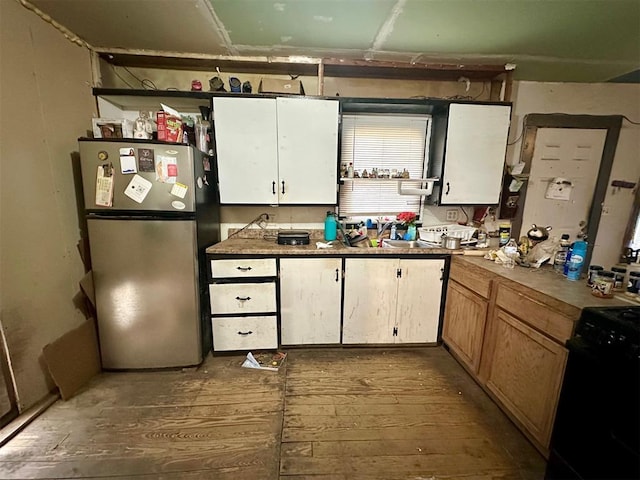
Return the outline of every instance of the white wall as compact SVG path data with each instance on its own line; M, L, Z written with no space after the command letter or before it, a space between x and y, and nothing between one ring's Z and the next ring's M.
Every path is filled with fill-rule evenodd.
M0 322L6 338L21 411L34 404L54 388L42 359L42 347L83 322L84 317L73 302L79 291L78 282L85 273L76 245L81 235L71 154L77 150L76 139L90 128L94 105L90 90L91 78L89 52L69 42L63 35L15 1L0 0L0 87L0 266Z
M623 115L635 122L640 122L640 85L606 83L598 84L564 83L515 82L512 99L514 106L509 143L513 142L521 133L524 116L530 113L556 113L598 115ZM618 189L609 185L604 204L610 213L602 215L593 250L592 263L602 265L607 268L617 263L620 255L625 230L631 213L635 191L630 189ZM634 125L625 120L622 125L620 136L615 155L609 184L615 179L636 182L640 181L640 125ZM507 150L507 164L517 163L520 153L521 142L518 142Z

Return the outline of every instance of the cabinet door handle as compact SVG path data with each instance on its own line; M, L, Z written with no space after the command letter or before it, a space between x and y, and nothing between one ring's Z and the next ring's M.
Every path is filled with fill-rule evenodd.
M276 193L276 183L274 180L272 183L272 194L275 195Z
M247 301L251 299L251 297L241 297L237 296L236 299L236 300L241 301Z
M448 182L446 183L447 189L445 193L445 195L448 195L450 191L450 183Z
M238 335L245 336L252 334L254 332L250 331L245 332L237 331Z
M335 280L337 283L339 280L339 269L336 269L336 273Z
M285 192L285 182L283 179L282 184L282 193L284 196Z
M246 272L251 270L253 268L249 267L245 267L237 266L239 267L235 267L239 270L243 272Z

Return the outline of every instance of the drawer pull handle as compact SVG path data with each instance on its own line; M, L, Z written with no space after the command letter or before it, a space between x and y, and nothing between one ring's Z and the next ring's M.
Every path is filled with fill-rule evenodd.
M236 300L241 301L246 301L251 299L251 297L241 297L237 296L236 299Z
M239 266L235 268L240 271L245 272L252 270L252 268L250 267L243 267Z
M253 333L252 331L244 332L238 331L237 333L242 336L246 336L251 334Z

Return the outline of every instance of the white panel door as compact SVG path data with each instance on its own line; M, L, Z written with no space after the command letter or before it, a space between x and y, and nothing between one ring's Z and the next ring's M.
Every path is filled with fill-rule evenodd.
M281 258L280 263L280 303L281 325L281 344L286 345L323 344L340 344L340 337L342 266L342 258Z
M387 258L359 259L347 258L345 263L343 326L343 344L386 343L394 343L393 331L395 319L398 280L397 275L399 260Z
M573 241L581 230L580 222L587 222L595 189L607 131L602 129L538 128L523 213L521 236L534 224L541 226L553 226L552 235L559 237L564 233L568 233ZM544 198L548 187L554 178L564 178L572 183L568 200L560 200Z
M396 319L397 334L396 343L437 343L440 320L440 311L444 265L444 260L440 259L402 259L399 266L401 274L398 284Z
M495 105L451 104L449 112L441 200L441 204L498 204L500 195L511 111L510 106Z
M338 158L337 145L339 116L337 101L316 99L286 98L277 98L278 149L279 159L279 183L278 187L280 204L335 204L337 197L337 182Z
M221 203L251 204L276 204L278 200L277 188L278 176L277 149L276 99L230 98L213 98L214 129L220 184L220 195Z

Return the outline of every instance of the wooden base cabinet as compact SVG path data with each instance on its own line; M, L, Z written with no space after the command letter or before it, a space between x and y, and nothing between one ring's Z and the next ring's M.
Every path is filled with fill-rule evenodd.
M340 344L341 293L342 277L342 258L280 258L280 289L281 343L285 345Z
M256 258L234 258L232 259L211 259L209 263L211 280L209 285L210 299L210 308L214 351L223 351L265 349L273 349L278 348L276 286L277 267L275 258L260 259Z
M565 348L525 324L498 307L493 318L492 333L493 343L488 361L489 365L486 387L524 427L527 433L535 439L543 449L548 449L558 400L568 353Z
M458 357L473 373L478 373L480 362L489 302L482 297L454 281L450 280L448 284L447 296L442 335L443 340Z
M438 259L410 259L382 258L354 259L350 258L345 260L344 304L343 311L343 344L435 343L438 339L444 260Z

